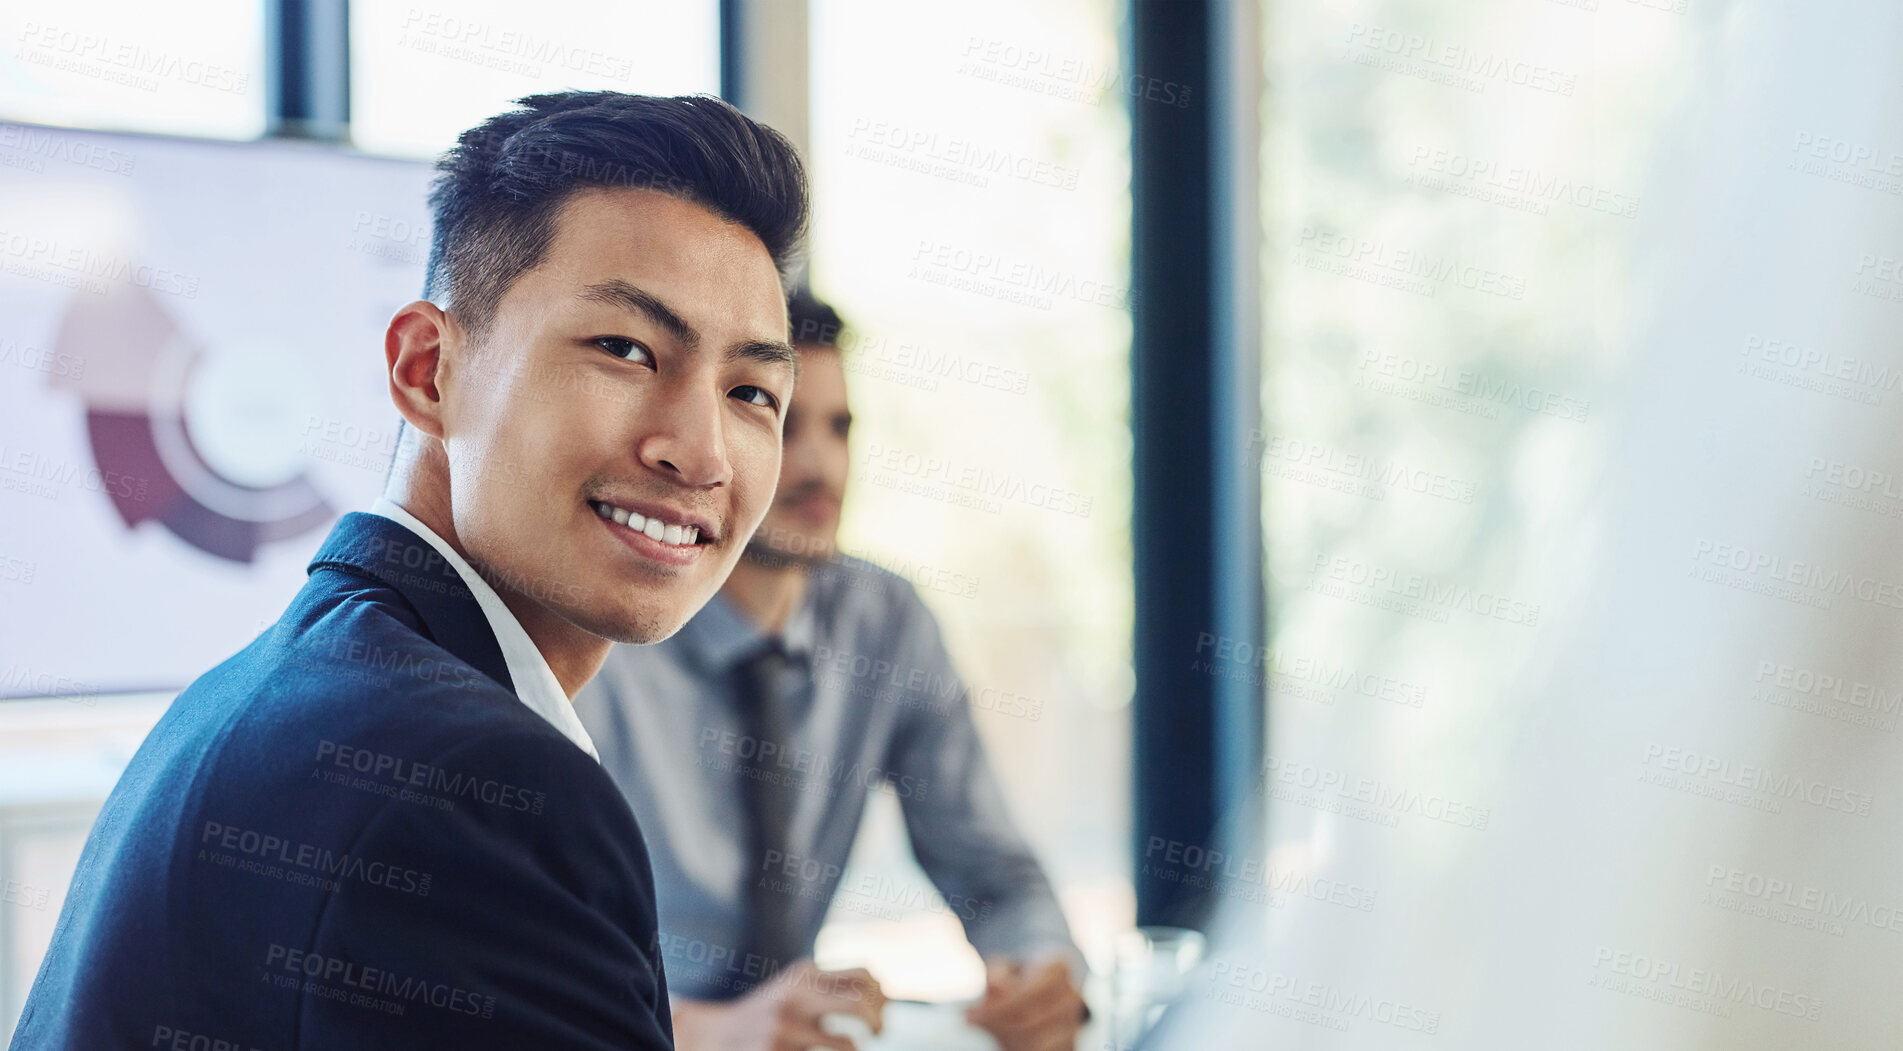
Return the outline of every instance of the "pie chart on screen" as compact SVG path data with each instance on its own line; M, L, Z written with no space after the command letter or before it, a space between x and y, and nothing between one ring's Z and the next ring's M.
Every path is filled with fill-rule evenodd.
M300 450L300 422L317 417L317 386L299 359L270 345L271 333L260 333L258 345L212 349L191 337L148 289L127 285L102 298L82 293L70 300L54 345L88 363L80 376L53 376L53 386L73 391L85 404L87 437L103 490L128 529L153 519L185 543L210 555L240 563L252 563L261 545L293 538L328 523L337 514L305 473L309 462Z

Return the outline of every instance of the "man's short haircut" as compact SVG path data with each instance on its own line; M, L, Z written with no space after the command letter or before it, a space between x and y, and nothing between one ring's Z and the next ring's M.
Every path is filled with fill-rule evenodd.
M790 341L797 345L813 345L837 350L843 346L841 334L845 326L840 316L834 308L814 295L809 286L802 284L789 296Z
M425 297L456 312L473 334L485 332L511 283L543 261L555 234L557 213L570 195L587 187L630 187L655 190L696 204L753 232L765 246L785 286L802 245L808 214L806 177L796 149L781 135L712 96L653 97L606 91L574 91L521 97L515 108L464 132L439 162L429 198L435 228L426 272Z

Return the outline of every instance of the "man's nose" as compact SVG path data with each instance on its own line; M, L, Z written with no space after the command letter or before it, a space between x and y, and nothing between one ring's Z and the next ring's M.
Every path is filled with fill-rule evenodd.
M726 484L731 480L731 470L724 439L724 421L721 415L721 394L709 391L681 391L664 397L657 403L649 406L648 430L641 440L639 453L643 462L688 486L705 487Z

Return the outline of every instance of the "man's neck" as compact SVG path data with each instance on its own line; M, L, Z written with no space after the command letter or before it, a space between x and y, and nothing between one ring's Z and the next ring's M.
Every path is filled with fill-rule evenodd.
M498 589L498 595L509 608L547 663L569 700L600 671L613 645L612 641L593 634L556 615L545 607L517 593Z
M779 634L804 595L807 583L806 569L801 563L791 561L770 565L742 555L720 593L731 602L753 623L767 634Z
M569 700L598 673L612 647L612 641L584 631L533 600L491 582L491 587L508 608L550 668ZM393 485L383 494L431 529L480 573L480 568L456 534L453 518L446 501L431 498L426 487Z

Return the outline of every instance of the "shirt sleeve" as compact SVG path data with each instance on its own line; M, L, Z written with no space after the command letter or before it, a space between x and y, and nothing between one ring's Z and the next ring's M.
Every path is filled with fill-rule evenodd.
M542 733L508 732L459 747L430 764L413 768L412 789L386 803L342 864L380 866L372 876L341 881L307 946L274 946L266 959L266 980L306 982L300 1044L306 1047L671 1049L672 1038L648 860L633 816L594 761L564 740Z
M900 800L913 853L964 927L969 940L982 956L1027 956L1055 952L1068 955L1079 982L1087 971L1046 875L1013 820L972 718L968 688L958 677L935 620L914 594L895 620L895 649L926 682L957 684L913 699L892 741L887 764Z

